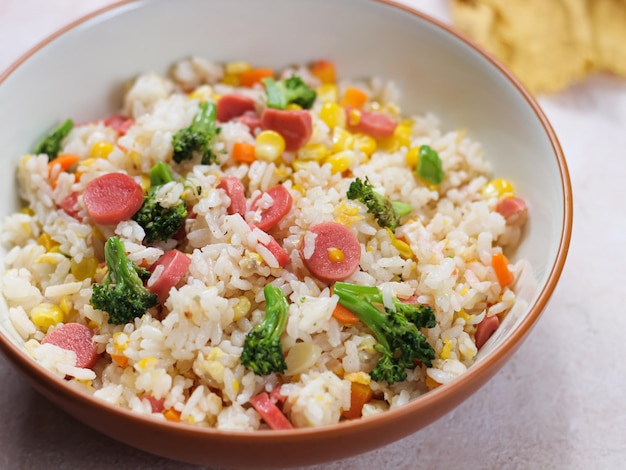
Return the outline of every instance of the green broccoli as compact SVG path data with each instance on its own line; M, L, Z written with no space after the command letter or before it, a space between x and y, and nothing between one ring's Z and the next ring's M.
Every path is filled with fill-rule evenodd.
M50 161L54 160L58 155L61 149L63 140L70 132L73 128L74 124L72 120L68 119L54 130L38 143L34 150L34 154L47 154Z
M401 217L408 215L412 210L412 205L398 201L391 201L387 198L376 192L367 177L363 182L360 178L356 178L350 185L347 193L347 197L352 200L357 200L366 206L368 213L372 213L381 227L390 229L394 234L396 229L400 224Z
M287 368L284 358L280 338L286 326L288 315L288 303L280 288L267 284L264 289L266 304L265 319L250 330L245 340L241 357L241 363L252 370L256 375L268 375L273 372L283 373Z
M267 97L267 107L284 110L288 104L296 104L300 106L304 109L310 109L315 101L317 95L315 91L311 88L298 76L291 76L290 78L278 81L271 78L262 79L265 86Z
M176 205L168 207L164 207L156 200L156 193L159 187L174 180L167 164L159 161L150 171L150 188L144 199L142 206L132 217L144 230L146 235L146 241L149 243L159 240L165 241L171 238L182 226L188 213L185 204L182 200Z
M383 300L381 290L375 287L354 285L337 281L334 286L334 292L339 298L339 303L354 313L374 334L378 342L374 348L381 354L377 364L370 374L374 381L385 381L390 384L405 380L407 376L406 369L412 369L416 367L415 359L430 367L435 356L434 350L419 329L423 327L431 328L437 324L432 310L429 306L405 304L394 297L393 301L394 309L384 307L385 313L381 312L373 303L382 304Z
M419 150L419 157L416 169L417 175L421 178L433 184L439 185L445 178L445 173L442 166L442 162L437 151L426 145L422 145Z
M94 308L108 312L110 324L124 324L130 322L135 318L140 317L150 308L158 304L157 296L149 291L143 284L142 279L149 275L148 271L135 265L126 255L123 243L116 237L112 237L107 240L104 249L108 273L103 283L94 285L90 303Z
M196 155L200 155L202 164L207 165L217 162L217 157L212 148L213 139L218 135L220 130L216 125L216 105L211 102L203 102L199 104L199 109L195 115L191 125L176 132L172 138L173 154L173 160L178 163L184 160L191 160Z

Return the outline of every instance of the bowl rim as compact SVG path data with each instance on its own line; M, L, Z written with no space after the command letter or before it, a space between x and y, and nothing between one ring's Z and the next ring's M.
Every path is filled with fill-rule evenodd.
M0 333L0 349L11 362L36 383L81 404L121 418L150 426L157 426L180 435L233 438L243 442L250 441L260 442L280 440L285 443L308 436L340 437L351 428L374 429L393 422L400 414L417 413L421 410L466 397L477 390L498 371L505 361L521 344L537 321L555 289L563 269L571 241L573 218L573 203L572 188L568 168L562 149L555 132L537 101L525 87L496 57L452 26L398 0L369 0L376 3L396 8L425 21L457 39L488 60L501 76L507 79L531 108L549 140L557 162L560 175L563 200L563 219L561 223L560 239L555 261L545 282L529 311L501 344L448 385L443 385L432 390L404 405L367 418L347 421L314 428L296 428L287 430L232 431L157 420L149 415L142 415L87 394L51 373L29 356L4 335ZM144 3L144 0L119 0L79 17L52 33L25 52L0 73L0 86L16 70L32 56L59 37L69 31L94 18L128 5ZM479 383L479 387L472 387L470 383Z

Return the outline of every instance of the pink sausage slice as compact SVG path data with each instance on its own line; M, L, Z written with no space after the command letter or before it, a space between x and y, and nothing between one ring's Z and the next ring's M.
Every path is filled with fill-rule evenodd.
M365 133L373 137L383 138L392 136L397 126L398 123L385 114L377 112L371 112L360 110L360 121L354 126L350 126L353 131ZM347 118L349 123L350 117L350 111L355 108L347 106L346 111Z
M267 190L266 192L273 200L273 204L269 207L265 209L261 209L260 220L255 222L255 225L263 231L268 231L273 227L284 217L288 214L292 207L293 199L290 193L283 185L279 184ZM252 203L251 210L256 211L260 200L263 194L260 194Z
M300 252L303 262L312 274L322 281L330 283L344 280L354 273L359 266L361 251L360 243L352 231L343 225L335 222L327 222L310 227L308 231L316 235L313 253L308 259L304 254L311 249L307 243L306 234ZM330 255L333 249L340 249L343 259L336 260Z
M245 216L246 208L245 190L241 181L236 176L224 176L217 185L217 187L224 190L230 199L230 204L227 209L228 214L239 214L243 217Z
M66 350L75 352L76 356L76 361L75 366L81 368L92 368L95 364L98 357L97 348L92 340L93 336L93 332L87 327L78 323L67 323L58 327L46 335L40 344L52 344Z
M223 96L217 101L216 110L216 116L218 121L223 122L227 122L242 115L243 114L248 111L255 111L255 104L252 98L238 94L228 94Z
M262 113L261 118L262 128L266 130L273 130L280 134L285 140L285 150L290 152L298 150L301 147L310 139L313 129L312 119L310 113L304 110L279 110L271 108L267 108Z
M108 173L97 178L90 182L86 187L83 194L83 200L88 213L97 224L112 225L131 218L143 204L143 192L141 186L131 177L122 173Z
M289 421L282 412L270 398L267 392L263 392L258 395L250 399L250 403L261 416L262 418L271 429L276 430L292 429L293 427Z
M523 226L527 220L528 211L526 203L523 199L516 197L510 197L499 200L495 210L504 217L507 225L516 226Z
M152 274L146 284L149 291L156 295L161 303L167 299L170 289L178 284L183 277L187 272L191 262L190 258L179 250L173 249L164 254L151 268ZM161 265L164 269L156 271Z
M477 325L477 329L475 335L475 342L478 349L480 349L492 335L495 332L499 325L499 321L498 317L494 315L489 317L485 316L485 318Z
M238 122L246 125L250 130L252 132L262 127L261 119L256 112L248 111L243 114L237 118Z
M121 136L125 135L134 123L133 119L127 118L123 116L119 115L113 115L108 118L104 120L104 124L109 127L113 128Z
M78 215L80 211L80 207L78 203L78 198L79 194L77 192L73 192L62 201L59 205L67 214L76 219L80 219Z

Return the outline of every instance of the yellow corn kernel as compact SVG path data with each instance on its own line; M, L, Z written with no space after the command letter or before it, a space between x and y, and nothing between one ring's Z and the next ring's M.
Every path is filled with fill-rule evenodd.
M325 159L325 163L329 163L331 166L331 173L342 173L347 170L355 163L356 159L356 155L354 151L350 150L345 150L331 155Z
M335 247L331 247L327 249L328 255L328 257L330 261L340 263L338 262L343 262L345 258L345 254L344 253L341 249Z
M144 358L137 362L136 367L138 369L145 370L149 368L151 368L155 366L157 362L156 358L151 356L149 356Z
M462 290L461 290L459 294L462 296L464 296L468 291L468 287L466 286L464 286Z
M256 138L255 145L255 155L257 159L265 161L273 161L282 155L285 149L285 139L278 133L271 130L266 130L261 132L260 132Z
M361 119L361 111L357 109L351 109L348 114L348 120L347 118L348 123L350 126L354 126L358 125Z
M305 189L302 185L296 184L294 184L291 189L295 191L296 191L302 195L304 195L306 194L306 190Z
M115 332L112 337L112 341L115 352L123 352L127 347L130 341L130 340L127 334L123 332Z
M144 194L147 193L150 188L151 184L149 175L145 174L142 174L140 178L140 185Z
M419 160L420 146L415 146L417 147L412 147L408 149L405 159L406 157L406 162L409 167L413 169L416 168L417 164Z
M351 382L355 383L359 383L365 385L370 385L371 381L370 375L364 372L358 371L360 372L354 372L345 374L343 378Z
M213 93L212 87L208 85L202 85L197 87L193 92L189 94L188 99L196 99L201 102L208 101Z
M355 138L353 134L346 130L340 127L335 127L333 131L332 139L333 143L332 152L338 152L353 149L355 142Z
M89 156L92 158L107 158L114 148L114 144L105 141L95 142L91 148Z
M32 216L35 214L33 210L29 207L25 207L19 210L20 213L25 214L31 216Z
M398 150L403 146L408 147L410 144L410 140L412 131L412 127L406 123L400 123L396 128L393 135L391 137L383 138L379 139L379 147L384 150L388 152L394 152Z
M481 193L484 198L488 198L497 197L497 198L510 197L514 196L515 192L514 188L512 184L509 180L502 178L498 178L489 182L481 189Z
M232 384L233 389L235 393L238 393L240 389L240 384L238 380L237 379L233 379Z
M285 109L288 110L302 110L302 107L296 103L290 103L286 105Z
M187 415L187 419L186 417L188 423L193 425L194 424L196 423L195 418L194 420L193 416L189 415L188 417Z
M99 329L103 326L101 324L95 321L91 320L90 320L88 324L88 327L93 330L95 329Z
M451 355L451 352L452 344L449 338L445 338L444 340L444 344L442 350L440 354L440 358L446 360L444 359L449 359Z
M336 84L323 84L316 89L317 99L324 103L331 102L336 102L338 99L338 90Z
M361 217L358 212L358 206L349 204L347 202L343 202L335 208L336 215L335 220L336 222L346 226L349 226L359 221Z
M328 156L330 152L328 148L322 144L308 144L302 147L297 151L296 156L298 159L306 161L320 161Z
M128 157L131 161L136 167L141 167L142 158L140 154L139 153L135 151L131 151L128 155Z
M242 61L236 61L234 62L230 62L225 64L225 75L239 75L252 69L252 64Z
M63 321L64 315L60 307L56 305L48 303L42 303L32 308L30 312L30 318L34 324L42 328L47 328L53 325L55 325Z
M35 261L35 263L39 263L52 265L56 265L65 259L63 255L57 252L51 251L39 257ZM53 249L57 247L53 247Z
M224 76L222 80L224 84L229 85L235 87L239 86L240 80L240 79L239 75L232 74L228 74Z
M354 135L354 148L360 151L368 157L370 157L377 149L377 143L375 139L367 134L358 133Z
M468 315L463 308L457 314L459 318L462 318L466 323L472 320L475 316L476 315Z
M64 315L68 315L72 308L72 305L67 296L62 296L59 306L62 311Z
M248 298L244 296L240 296L237 303L233 308L234 311L233 320L237 321L246 316L250 310L251 306L251 302Z
M392 245L397 249L401 257L405 259L409 259L413 258L414 254L411 249L409 245L405 242L401 240L397 239L391 230L387 228L386 230L389 234L391 241Z
M345 110L340 105L333 101L328 101L323 104L320 110L320 118L329 128L342 127L346 127L346 117Z
M92 279L95 277L99 262L95 257L84 257L80 262L76 262L72 259L70 263L70 270L73 276L79 281L87 279Z
M46 251L49 252L55 247L59 246L59 243L55 241L51 238L49 234L45 233L44 233L38 237L37 242L39 245L43 246Z

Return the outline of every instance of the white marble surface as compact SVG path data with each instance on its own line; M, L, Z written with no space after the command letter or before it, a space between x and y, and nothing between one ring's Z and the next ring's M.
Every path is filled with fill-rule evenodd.
M598 76L555 96L539 98L560 139L570 168L575 204L574 230L569 257L560 283L547 310L517 354L482 390L436 423L392 445L350 459L312 468L319 469L452 469L543 469L624 468L626 455L626 369L624 365L626 320L620 293L626 285L626 219L623 208L626 167L626 80ZM102 436L55 409L37 393L0 356L0 469L74 468L89 469L186 469L197 468L149 455ZM0 0L0 71L4 69L28 49L61 26L112 1L108 0ZM447 0L404 0L448 23Z

